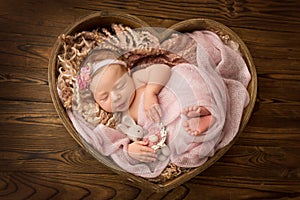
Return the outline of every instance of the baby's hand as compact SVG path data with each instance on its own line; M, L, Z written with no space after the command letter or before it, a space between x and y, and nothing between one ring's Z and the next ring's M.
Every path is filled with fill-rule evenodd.
M151 92L146 91L145 93L144 100L144 108L146 112L147 117L153 121L156 122L160 122L160 120L162 116L162 112L160 107L158 103L158 99L156 94Z
M157 155L153 149L147 146L148 144L148 142L142 141L137 141L128 145L128 152L129 156L133 158L142 162L152 162L156 161Z

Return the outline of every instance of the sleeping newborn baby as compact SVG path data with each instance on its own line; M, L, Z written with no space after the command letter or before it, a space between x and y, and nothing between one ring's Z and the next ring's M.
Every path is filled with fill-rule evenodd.
M239 53L224 44L217 35L209 31L197 31L172 38L170 42L177 50L177 40L181 45L183 37L191 37L195 48L188 53L188 62L177 63L173 67L163 64L152 64L148 63L147 67L137 66L129 70L125 62L119 60L113 51L94 48L82 64L77 78L72 109L68 114L74 126L83 138L97 150L101 155L106 156L127 172L147 178L158 177L168 164L172 163L179 167L197 167L203 164L220 149L230 143L238 131L244 107L248 104L249 96L247 89L251 76L243 59ZM106 126L98 122L102 119L99 107L106 111L122 117L121 123L116 126L122 125L125 117L134 125L142 127L134 129L143 133L139 139L131 138L122 131ZM168 153L162 151L165 156L164 160L159 158L159 153L153 148L153 142L156 136L168 150Z
M103 109L108 112L114 113L119 112L124 116L129 115L135 122L139 122L138 116L140 111L140 105L144 105L142 109L149 120L157 123L161 122L161 118L164 116L166 111L161 109L161 103L158 96L161 91L166 85L172 75L172 69L168 66L164 64L153 64L145 68L140 69L131 74L129 69L126 67L126 63L122 61L114 59L113 53L103 52L99 51L95 51L91 55L90 53L86 67L90 67L91 75L90 89L93 95L94 99L99 105ZM182 124L187 134L196 136L206 131L209 127L212 120L212 117L210 113L205 107L198 105L191 105L181 110L181 113L186 116L186 120L184 120ZM128 145L128 153L131 157L144 162L155 162L157 155L153 149L148 146L149 141L134 141ZM108 57L102 59L104 53ZM188 88L181 88L181 90L185 90Z

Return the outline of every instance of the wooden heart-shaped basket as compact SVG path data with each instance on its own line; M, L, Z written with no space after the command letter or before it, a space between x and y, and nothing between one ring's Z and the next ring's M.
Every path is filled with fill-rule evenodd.
M198 18L180 22L168 28L167 30L173 30L184 33L185 32L191 32L197 30L208 30L216 32L224 40L232 40L239 44L239 49L246 63L251 74L251 81L247 89L250 96L250 101L248 105L244 110L238 133L232 141L226 146L218 151L214 156L210 158L201 167L194 168L171 180L161 183L153 183L148 180L126 172L105 156L103 156L82 138L80 134L77 132L69 118L64 107L61 102L57 89L58 68L57 63L57 57L62 47L62 42L58 39L54 45L49 62L49 66L48 77L51 96L56 110L64 125L69 133L77 142L81 146L98 160L102 163L127 179L143 187L150 188L158 192L161 191L167 191L183 183L192 178L206 169L214 163L227 152L234 143L245 127L251 115L255 103L257 91L257 79L256 70L252 58L248 49L242 40L229 28L215 21L207 19ZM78 20L62 34L71 35L84 31L91 31L98 28L109 27L113 24L122 24L134 28L149 27L149 25L145 22L132 15L116 12L98 12ZM168 37L170 33L166 31L162 33L156 33L153 28L152 34L156 35L161 41Z

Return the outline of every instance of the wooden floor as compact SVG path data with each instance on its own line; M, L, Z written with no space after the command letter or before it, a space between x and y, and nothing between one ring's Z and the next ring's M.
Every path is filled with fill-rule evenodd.
M1 0L0 7L0 125L0 199L137 199L291 199L300 199L300 0L283 1L277 0L268 1L250 0L186 1L182 4L177 1L127 1L105 0L101 1L65 0L50 1L20 0L7 1ZM236 32L247 45L254 59L258 75L258 97L254 112L245 130L230 150L214 165L199 175L177 188L162 194L142 189L109 170L82 149L67 132L57 114L52 103L48 86L47 73L48 60L55 40L69 25L81 17L99 10L120 11L135 15L152 25L166 27L182 20L193 18L208 18L221 22Z

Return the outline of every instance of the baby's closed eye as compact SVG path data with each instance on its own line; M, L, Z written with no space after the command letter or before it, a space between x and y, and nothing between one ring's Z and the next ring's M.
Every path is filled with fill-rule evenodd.
M106 94L102 95L97 99L100 101L106 101L108 99L108 95Z

